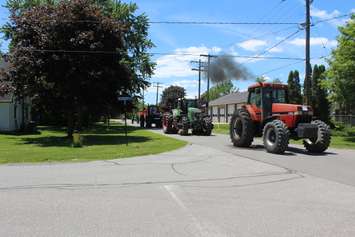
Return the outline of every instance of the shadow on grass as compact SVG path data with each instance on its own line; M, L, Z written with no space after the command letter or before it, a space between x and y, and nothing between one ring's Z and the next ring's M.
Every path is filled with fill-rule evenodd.
M344 137L344 140L348 142L354 142L355 144L355 136L350 136L352 137Z
M98 125L94 125L88 128L82 129L84 130L80 132L83 134L124 134L125 132L125 128L124 126L115 124L109 127L99 124ZM39 130L44 130L56 132L61 132L66 133L67 129L64 127L44 126L39 128ZM131 133L138 130L142 129L138 127L133 127L127 126L127 133Z
M37 145L43 147L66 147L71 146L72 140L66 137L56 136L49 136L45 137L25 138L22 138L23 144L32 144ZM126 139L124 135L116 136L118 135L83 135L83 146L106 145L120 145L126 143ZM128 136L128 143L137 143L146 142L152 139L141 136Z

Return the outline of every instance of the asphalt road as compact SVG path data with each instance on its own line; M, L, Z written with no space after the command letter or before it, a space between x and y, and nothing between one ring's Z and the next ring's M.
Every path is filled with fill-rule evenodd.
M350 171L355 169L355 152L343 150L332 150L324 156L308 156L295 147L282 156L267 154L260 145L253 149L238 149L231 147L227 136L218 135L209 137L181 137L191 142L186 147L172 152L158 155L126 159L83 163L22 164L0 166L0 236L147 236L204 236L331 236L355 236L355 193L354 176Z
M267 153L262 143L261 139L256 138L250 148L237 148L233 146L228 135L215 134L211 137L202 136L198 137L190 136L182 137L178 135L169 135L176 138L185 140L191 143L209 147L238 156L274 165L291 170L308 174L318 177L338 182L344 184L350 185L355 187L355 150L341 149L335 149L329 148L325 153L319 154L312 154L306 151L303 146L299 145L290 144L288 149L285 154L279 155ZM162 133L162 130L154 130L155 132Z

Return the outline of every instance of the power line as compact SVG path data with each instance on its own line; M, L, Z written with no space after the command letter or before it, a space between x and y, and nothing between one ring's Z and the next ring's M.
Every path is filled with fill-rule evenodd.
M250 21L242 22L220 21L148 21L149 24L164 24L191 25L298 25L301 23L297 22L248 22ZM50 20L35 20L33 21L42 22L46 22L44 23L51 22L72 23L101 23L101 21L93 20L62 20L61 21L49 19ZM111 20L111 22L114 22L124 24L125 22L120 21L116 20Z
M101 51L97 50L93 51L85 50L74 50L52 49L39 49L27 48L23 48L19 50L21 50L33 52L52 53L63 53L84 54L106 54L111 55L120 54L119 52L115 51ZM303 58L291 57L281 57L263 56L241 55L225 55L223 56L230 57L239 58L260 59L282 60L299 60L303 61L304 59ZM187 53L159 52L152 52L146 54L155 55L177 56L202 56L199 54Z
M264 22L269 19L266 18L270 18L270 17L274 12L276 9L280 7L280 6L283 2L278 0L277 4L275 5L259 18L257 20L261 22ZM254 32L260 32L258 31L261 26L259 25L255 26L252 26L250 30L252 30Z
M270 35L276 35L281 32L291 30L289 29L294 29L295 26L288 26L288 27L280 29L281 30L273 31L265 32L265 33L258 35L254 37L248 38L241 41L230 43L223 46L221 47L224 48L229 47L236 44L241 43L245 41L252 40L263 39L263 37Z
M275 44L265 50L260 53L259 53L254 57L259 58L261 58L261 55L263 55L267 53L271 50L275 48L281 44L286 41L300 32L300 30L298 30L290 34ZM242 64L244 64L252 60L247 60L247 61ZM302 60L304 60L303 58Z
M297 61L299 62L296 62L284 65L270 70L264 72L258 75L260 76L276 71L289 67L295 65L302 63L302 61ZM324 59L328 57L329 55L326 56L314 57L310 59Z
M281 44L294 36L300 32L300 30L298 30L290 34L275 44L268 48L262 52L256 55L259 56L263 55L267 53L271 50L275 48Z
M347 13L349 14L345 14L338 16L334 17L321 20L319 20L313 23L311 26L315 26L321 23L326 22L327 22L338 19L351 16L353 13Z
M278 67L264 72L259 75L260 76L276 71L292 66L303 62L304 61L299 61L297 62L296 62L289 64Z
M298 25L301 23L297 22L223 22L203 21L151 21L148 23L153 24L175 24L194 25Z

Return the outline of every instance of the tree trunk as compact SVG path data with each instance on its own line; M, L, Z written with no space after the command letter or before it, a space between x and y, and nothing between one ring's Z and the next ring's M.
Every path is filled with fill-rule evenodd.
M73 113L69 112L68 114L67 121L67 136L68 138L72 138L73 137L74 127L74 120Z

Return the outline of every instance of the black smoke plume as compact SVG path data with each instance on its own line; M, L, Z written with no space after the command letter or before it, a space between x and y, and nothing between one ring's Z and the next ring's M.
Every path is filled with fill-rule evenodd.
M233 57L228 55L222 55L211 59L210 68L209 66L210 81L215 84L230 80L248 80L253 78L253 76L246 67L235 61Z

